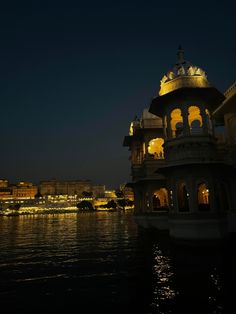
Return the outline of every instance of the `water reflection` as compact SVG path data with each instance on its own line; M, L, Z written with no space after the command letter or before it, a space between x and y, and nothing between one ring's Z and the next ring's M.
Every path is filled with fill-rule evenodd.
M153 313L158 313L162 314L167 313L172 313L171 310L170 305L177 293L174 289L172 279L174 274L172 269L171 262L171 258L164 254L162 250L160 249L158 244L154 246L154 255L153 278L156 283L154 286L153 297L153 301L151 304L150 314Z
M230 267L231 257L229 244L225 243L214 246L210 245L181 246L171 243L168 238L159 239L157 234L154 240L152 235L153 247L153 298L150 307L149 314L183 313L200 314L219 314L228 313L230 299L229 292L229 287L235 282L235 265Z
M234 300L234 290L228 288L236 282L236 262L232 248L235 244L213 247L194 247L178 246L169 241L168 237L138 229L130 214L121 213L85 213L83 214L71 214L6 217L0 217L0 290L1 314L25 313L53 313L62 310L69 313L77 313L81 311L87 313L93 313L94 305L99 313L117 313L126 312L138 314L173 314L177 313L186 314L220 314L227 313L227 306L230 300ZM8 309L3 311L4 306Z

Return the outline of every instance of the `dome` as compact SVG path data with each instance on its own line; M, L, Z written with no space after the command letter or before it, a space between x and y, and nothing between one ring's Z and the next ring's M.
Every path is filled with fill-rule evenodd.
M177 54L178 58L178 62L174 65L172 69L165 74L161 80L160 87L159 96L163 95L180 88L187 87L209 87L210 85L207 79L206 72L199 67L192 64L184 59L184 51L180 46Z

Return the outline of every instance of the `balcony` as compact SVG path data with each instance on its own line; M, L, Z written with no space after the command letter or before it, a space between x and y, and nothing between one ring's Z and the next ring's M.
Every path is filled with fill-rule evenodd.
M182 163L191 162L189 163L196 162L208 162L216 159L217 154L216 141L212 136L196 135L194 136L185 136L166 141L164 145L166 160L167 158L167 162L175 162Z
M147 155L143 160L141 164L133 164L132 167L132 176L134 181L144 179L164 179L164 176L161 175L156 173L156 170L160 167L161 167L165 164L165 160L163 158L161 159L154 159L154 156L150 155Z

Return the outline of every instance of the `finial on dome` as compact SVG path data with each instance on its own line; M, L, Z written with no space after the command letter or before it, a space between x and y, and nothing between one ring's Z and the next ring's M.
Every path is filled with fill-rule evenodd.
M179 65L180 64L185 62L184 55L184 51L181 46L180 44L177 52L177 57Z

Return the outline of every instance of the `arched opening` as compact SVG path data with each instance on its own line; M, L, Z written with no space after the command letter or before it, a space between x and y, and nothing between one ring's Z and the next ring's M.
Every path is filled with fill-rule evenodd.
M191 134L198 134L202 133L202 116L201 116L199 107L195 106L190 106L188 109L188 121L190 129Z
M178 183L177 190L178 208L180 212L188 212L189 210L189 194L187 190L186 185L184 181L182 181Z
M199 211L208 211L210 210L209 197L209 190L208 185L204 182L199 184L197 189L198 207Z
M163 138L154 138L156 139L152 139L149 143L148 149L148 153L154 156L154 159L164 159L164 153L163 146L164 142Z
M180 109L174 109L171 113L171 126L172 136L173 138L178 137L183 135L183 118Z
M169 203L168 202L168 192L166 188L160 188L160 189L154 192L153 195L153 211L157 211L162 210L160 211L167 210L168 210Z

